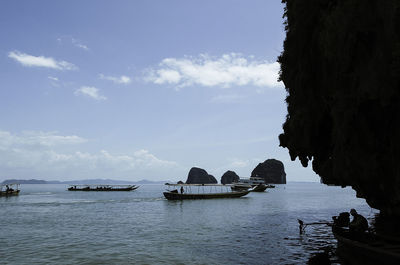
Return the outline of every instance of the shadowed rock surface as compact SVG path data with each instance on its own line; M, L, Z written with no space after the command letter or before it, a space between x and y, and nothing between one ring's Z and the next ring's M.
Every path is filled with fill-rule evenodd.
M222 175L221 179L221 183L224 184L230 184L234 182L238 182L240 178L234 171L230 171L228 170Z
M214 176L210 175L203 169L195 167L192 167L189 172L186 182L186 184L210 184L217 183L217 181Z
M370 206L379 209L386 216L400 216L400 86L400 1L390 0L385 1L371 0L366 1L350 0L346 1L320 0L297 1L293 0L282 0L286 5L285 13L286 21L286 38L284 44L284 50L279 59L281 66L280 78L283 82L288 94L286 99L288 110L287 119L283 126L284 133L279 136L281 146L288 148L292 160L298 158L305 168L311 160L313 169L321 178L324 183L351 187L357 191L357 196L365 198Z
M251 173L251 177L260 177L264 179L266 183L279 184L286 184L286 174L284 170L284 166L282 162L278 160L274 159L269 159L261 163L259 163L256 167Z

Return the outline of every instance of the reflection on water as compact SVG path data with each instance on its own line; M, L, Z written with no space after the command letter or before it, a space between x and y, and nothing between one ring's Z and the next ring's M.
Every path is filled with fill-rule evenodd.
M85 264L268 264L305 264L311 254L335 247L335 241L329 227L323 225L307 226L305 234L299 235L297 219L301 219L306 222L331 221L331 216L355 207L362 215L372 217L375 212L368 207L364 200L355 198L355 194L352 190L326 186L316 183L289 183L263 193L251 193L245 197L234 199L197 200L189 201L168 201L164 199L162 193L165 189L163 185L143 185L138 190L130 192L68 192L65 185L22 185L20 197L0 198L0 222L2 226L0 240L0 254L3 264L53 263L62 264L80 263Z

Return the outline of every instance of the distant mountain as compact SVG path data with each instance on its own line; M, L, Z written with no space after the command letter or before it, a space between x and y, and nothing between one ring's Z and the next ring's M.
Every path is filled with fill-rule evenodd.
M144 180L137 181L132 183L137 184L160 184L171 183L171 181L151 181L143 179Z
M107 184L111 185L126 184L163 184L168 182L170 181L151 181L143 179L144 180L136 181L115 180L109 179L87 179L83 180L65 181L49 181L33 179L28 180L14 179L7 179L2 182L2 184L79 184L92 184L90 185L97 184Z
M83 179L85 180L81 180L63 181L59 183L64 184L111 184L115 185L122 184L134 184L134 182L130 181L117 180L107 179Z
M41 180L32 179L28 180L23 180L11 179L7 179L2 182L2 184L47 184L47 181Z

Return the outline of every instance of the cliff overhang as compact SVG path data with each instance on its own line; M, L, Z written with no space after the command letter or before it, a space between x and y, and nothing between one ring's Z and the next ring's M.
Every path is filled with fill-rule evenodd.
M286 38L284 42L284 50L278 60L281 65L280 78L286 87L288 112L283 128L283 132L279 137L280 145L288 149L292 160L299 159L305 167L311 162L313 169L321 178L323 183L344 186L350 186L357 191L357 196L364 198L371 207L379 209L383 215L400 216L400 126L400 2L393 0L384 1L374 0L364 1L310 0L306 1L284 0L285 8L285 22Z

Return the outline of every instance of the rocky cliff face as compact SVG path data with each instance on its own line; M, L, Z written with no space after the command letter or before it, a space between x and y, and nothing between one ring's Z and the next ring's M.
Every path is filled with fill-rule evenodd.
M214 176L210 175L203 169L195 167L192 167L189 172L186 182L186 184L210 184L217 183L217 181Z
M239 177L234 171L230 171L228 170L222 175L221 179L221 183L224 184L230 184L234 182L238 182L240 178Z
M380 1L376 0L361 1L357 0L338 1L334 0L309 0L305 1L283 0L286 5L285 13L286 21L286 38L283 52L279 58L281 65L280 77L287 90L288 115L283 127L284 133L279 136L281 146L288 148L292 160L298 158L305 167L311 160L313 170L320 175L324 183L345 186L352 186L357 192L357 196L365 198L369 205L380 210L385 215L400 216L400 115L400 2L395 0Z
M286 174L284 170L284 166L282 162L278 160L274 159L269 159L261 163L259 163L256 167L251 173L251 177L262 177L265 181L266 183L279 184L286 184Z

